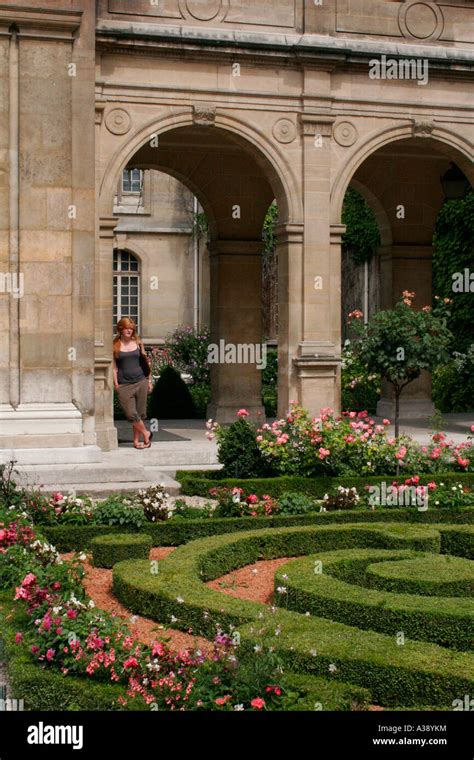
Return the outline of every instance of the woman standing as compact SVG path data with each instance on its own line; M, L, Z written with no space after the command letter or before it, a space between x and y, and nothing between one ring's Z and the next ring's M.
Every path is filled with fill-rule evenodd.
M152 389L152 379L150 369L143 344L136 332L136 326L133 320L128 318L122 318L117 325L117 334L113 343L113 370L114 384L120 404L128 421L132 422L134 447L138 449L150 448L153 434L147 430L143 421L146 417L147 395ZM144 438L140 444L140 436Z

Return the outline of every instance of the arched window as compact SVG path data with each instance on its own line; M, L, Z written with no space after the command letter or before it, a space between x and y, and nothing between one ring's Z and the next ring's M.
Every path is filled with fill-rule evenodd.
M118 321L124 317L128 317L134 320L139 332L140 326L140 279L139 260L132 254L125 250L119 250L115 249L113 255L113 308L114 332Z

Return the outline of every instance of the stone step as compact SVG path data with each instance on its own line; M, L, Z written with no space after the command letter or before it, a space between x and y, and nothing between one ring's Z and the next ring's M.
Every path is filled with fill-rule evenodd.
M180 484L168 476L163 473L159 479L139 481L124 481L117 483L107 483L101 482L57 484L52 484L44 486L39 489L42 493L49 494L58 491L67 491L71 490L75 491L77 495L85 495L95 498L105 498L110 494L119 492L124 494L133 493L140 489L144 489L159 482L165 485L168 493L173 496L179 495L180 489Z
M18 468L19 475L14 478L19 484L32 485L36 486L54 484L64 486L64 484L74 483L84 485L88 483L110 483L117 487L119 483L128 482L142 482L146 480L143 465L114 465L102 463L90 463L88 464L71 464L63 466L55 464L47 465L25 465Z
M102 461L102 451L97 445L88 445L86 446L69 447L33 448L0 449L0 464L15 460L18 465L48 465L52 463L68 465L87 463L98 463Z

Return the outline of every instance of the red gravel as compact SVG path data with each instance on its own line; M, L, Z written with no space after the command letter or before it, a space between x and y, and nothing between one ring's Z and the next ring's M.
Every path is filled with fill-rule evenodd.
M243 567L214 580L208 582L206 586L237 598L271 604L273 599L274 581L275 570L293 558L278 558L271 560L263 560Z

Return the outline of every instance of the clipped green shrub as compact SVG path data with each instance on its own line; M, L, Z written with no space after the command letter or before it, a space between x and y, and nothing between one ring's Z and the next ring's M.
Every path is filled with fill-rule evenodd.
M262 477L270 471L257 444L253 427L243 419L238 419L227 428L220 430L218 441L218 458L223 467L223 471L229 476L239 478L257 478Z
M402 567L404 563L431 562L433 567L437 560L441 563L451 560L455 564L458 558L432 554L419 556L413 551L403 552L390 550L356 549L314 554L300 559L291 561L279 567L275 575L275 588L284 586L286 590L284 597L275 593L275 603L299 613L306 612L363 629L385 633L395 638L397 632L401 630L406 638L432 642L461 650L469 650L473 644L472 620L474 611L473 599L419 596L415 589L427 590L425 584L412 582L409 593L402 580L397 578L400 593L391 592L398 587L396 581L388 589L380 581L380 575L374 580L371 574L375 568L386 568L387 573L395 566Z
M339 477L322 476L306 478L301 476L257 477L244 478L228 477L221 471L178 471L175 477L181 483L181 495L196 495L208 497L210 488L219 487L225 487L229 488L240 487L247 493L254 493L260 497L266 494L277 498L287 491L303 493L314 498L324 498L325 493L330 492L339 486L363 489L365 485L376 485L384 481L390 483L394 480L394 476L367 476L357 477L353 476ZM450 473L423 474L419 476L420 485L426 484L432 481L437 483L454 484L461 483L466 486L474 486L474 473ZM400 483L412 475L408 473L400 476Z
M181 377L179 372L174 369L171 365L167 365L162 371L151 393L149 415L150 419L191 419L196 417L196 411L193 399L188 387Z
M136 558L139 559L147 559L149 555L152 545L152 541L151 536L147 534L117 533L94 537L91 542L93 563L96 567L111 568L118 562L128 559Z
M177 546L202 537L260 529L293 526L354 523L363 522L378 523L386 521L404 523L435 524L444 523L449 513L449 522L462 525L474 523L474 508L454 508L449 510L436 508L423 512L410 508L399 509L361 510L333 512L311 512L300 515L276 515L268 517L250 517L195 519L173 519L154 524L148 523L140 530L151 535L153 546ZM44 526L43 530L44 536L62 552L89 549L91 541L95 536L113 532L125 532L122 527L92 526ZM463 544L468 552L472 541L468 533L448 539ZM137 532L136 528L126 528L127 532ZM456 550L458 556L468 556Z
M458 525L456 526L440 526L442 553L449 554L470 559L474 559L474 526L470 525Z
M287 668L294 672L327 677L329 672L335 680L370 688L372 699L386 706L430 704L445 707L461 694L470 693L474 685L474 658L470 653L450 651L431 643L407 640L403 647L396 644L395 636L357 628L320 617L308 617L283 609L269 609L259 603L235 598L209 588L204 582L258 560L345 548L362 548L367 547L439 552L441 541L439 531L431 527L385 524L312 527L256 531L197 540L179 548L160 564L160 572L156 575L149 574L145 561L127 561L115 565L113 573L113 593L133 612L143 614L158 621L176 618L175 626L183 630L192 627L194 632L206 636L212 636L216 627L237 626L243 653L251 655L257 642L271 643Z

